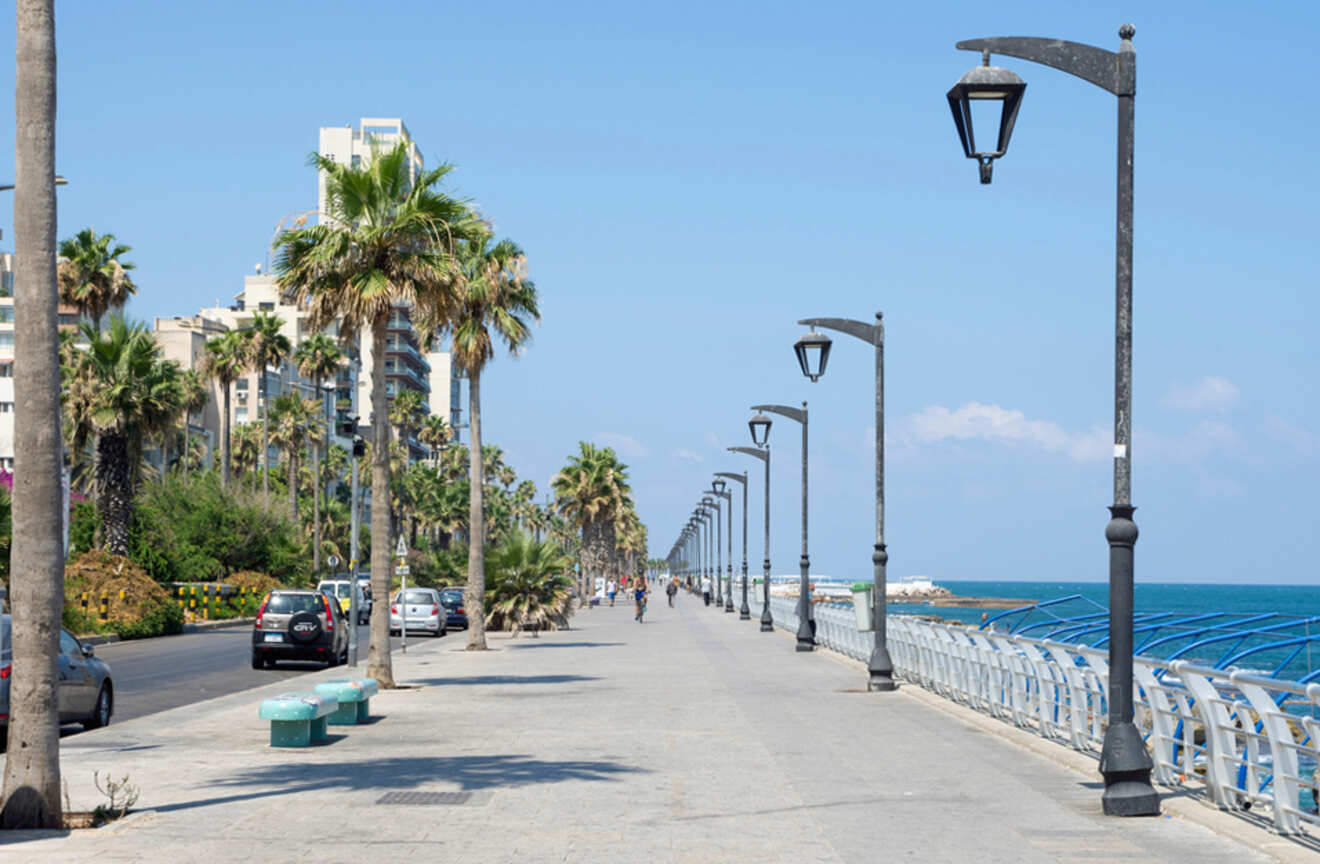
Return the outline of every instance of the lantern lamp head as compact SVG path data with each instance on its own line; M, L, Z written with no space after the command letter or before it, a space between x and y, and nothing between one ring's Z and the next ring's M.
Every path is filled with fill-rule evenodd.
M981 184L990 184L993 161L1006 152L1026 85L1017 75L1008 69L989 65L989 51L983 51L983 62L963 76L947 93L947 98L966 158L978 159ZM1002 104L996 147L990 151L979 151L976 146L972 115L973 101L998 102Z

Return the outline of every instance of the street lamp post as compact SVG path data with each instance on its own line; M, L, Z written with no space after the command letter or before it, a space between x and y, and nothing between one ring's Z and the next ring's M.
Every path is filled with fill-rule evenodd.
M709 508L713 515L713 552L712 559L714 563L714 572L715 578L714 583L716 600L718 601L720 596L721 564L721 555L719 545L722 515L719 502L706 493L701 502L705 507ZM717 601L717 610L719 605Z
M1108 720L1099 767L1106 783L1101 802L1108 815L1157 815L1160 800L1150 781L1152 763L1133 717L1133 613L1134 547L1138 536L1130 496L1132 297L1134 109L1137 59L1131 41L1136 29L1125 22L1118 31L1121 42L1116 52L1068 41L1030 37L997 37L958 42L956 48L982 52L982 66L969 72L946 94L966 156L978 159L983 183L990 183L990 167L1006 150L1025 85L1011 72L988 65L991 53L1014 57L1055 68L1096 85L1117 97L1117 158L1115 282L1116 286L1113 499L1105 534L1109 547L1109 671ZM1002 107L997 150L988 154L976 151L970 106L973 100L1001 101Z
M799 324L830 329L852 335L872 345L875 353L875 541L871 558L873 563L873 606L874 645L868 663L868 691L894 691L893 664L887 649L887 621L886 570L888 558L884 528L885 503L884 408L884 336L882 314L877 311L875 324L841 318L816 318L800 320ZM831 346L829 338L812 330L795 344L795 352L804 375L814 382L824 374Z
M712 491L726 502L728 517L726 524L726 544L725 575L722 605L724 612L731 614L734 610L732 603L732 587L733 573L732 562L733 558L732 549L732 533L733 515L732 492L725 489L727 483L721 479L717 479L712 482Z
M742 524L741 605L739 611L739 620L750 620L750 610L748 602L747 534L747 476L746 472L739 474L727 472L719 472L717 476L730 479L741 484L743 493ZM730 562L733 555L730 551Z
M802 528L801 537L799 619L796 650L802 652L814 650L815 621L811 604L811 590L809 576L810 563L808 553L808 425L807 402L803 401L801 409L780 405L753 405L751 411L767 411L785 416L800 423L802 430L802 457L801 461L802 485ZM770 421L759 414L762 420L752 419L753 442L759 445L768 444ZM757 427L763 429L762 438L757 438Z
M764 533L763 570L763 599L760 626L761 632L773 632L773 619L770 607L770 586L771 564L769 554L770 516L770 448L768 441L761 447L728 447L729 451L749 455L762 461L764 466L764 508L763 529ZM744 589L744 601L747 594ZM744 564L744 576L746 570Z

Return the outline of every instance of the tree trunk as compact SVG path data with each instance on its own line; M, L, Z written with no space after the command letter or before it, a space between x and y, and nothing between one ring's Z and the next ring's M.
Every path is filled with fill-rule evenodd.
M269 498L269 444L268 423L269 405L268 376L266 364L262 364L261 378L262 444L260 459L263 470L263 499L268 502Z
M294 526L298 526L297 496L298 492L298 484L297 480L298 470L298 460L296 448L291 447L288 455L287 464L289 501L291 521Z
M388 420L388 406L385 387L386 328L390 312L387 308L372 321L373 360L371 374L372 433L371 524L371 578L374 601L371 616L367 676L376 679L382 688L393 688L395 684L392 673L389 624L391 594L390 499L390 476L389 449L391 429Z
M98 506L104 531L105 548L110 553L123 556L128 556L133 497L133 488L127 439L121 434L102 433L97 440L97 477L100 490Z
M183 457L182 474L185 485L187 484L189 469L188 464L190 456L190 412L185 412Z
M220 381L223 389L223 412L221 418L221 446L222 450L221 461L221 472L222 488L227 489L229 484L230 477L231 451L230 443L231 435L231 406L230 387L228 382Z
M313 564L314 572L319 579L321 572L321 533L320 510L321 491L320 468L320 442L316 442L311 446L312 456L312 481L314 526L313 535ZM326 413L324 381L318 378L316 382L317 389L321 396L321 402L322 420ZM350 578L355 579L357 574L353 574ZM328 434L328 425L325 434Z
M12 674L9 697L8 751L4 771L4 805L0 815L0 828L62 828L57 711L57 661L63 597L64 559L63 549L62 454L56 279L56 217L54 147L56 96L56 62L53 0L17 0L17 48L14 228L16 265L15 314L23 326L15 329L15 467L12 494L12 541L9 595L12 618Z
M482 444L481 438L480 381L481 369L468 370L469 384L469 477L470 485L468 579L466 594L469 624L467 650L486 650L484 594L485 585L484 556L485 531Z

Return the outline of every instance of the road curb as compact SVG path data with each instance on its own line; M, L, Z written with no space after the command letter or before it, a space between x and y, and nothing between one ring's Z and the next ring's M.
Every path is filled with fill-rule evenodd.
M255 618L248 617L220 620L208 620L189 623L184 624L182 632L189 633L228 628L247 626L255 624Z

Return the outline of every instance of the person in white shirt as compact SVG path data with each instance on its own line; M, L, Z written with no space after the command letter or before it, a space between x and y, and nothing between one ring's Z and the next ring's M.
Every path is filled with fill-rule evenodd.
M709 606L711 602L712 587L712 583L709 577L703 577L701 584L701 588L703 595L704 605Z
M610 607L614 606L617 589L617 584L612 578L608 580L606 589Z

